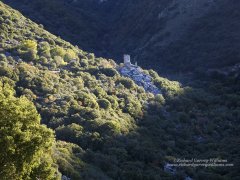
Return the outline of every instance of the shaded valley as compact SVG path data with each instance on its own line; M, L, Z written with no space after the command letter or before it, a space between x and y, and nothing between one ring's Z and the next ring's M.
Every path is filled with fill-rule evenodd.
M97 56L101 56L115 59L121 63L123 53L131 54L134 61L137 61L142 67L156 69L160 74L175 73L205 72L209 69L214 68L220 68L228 66L232 66L239 62L239 31L240 27L238 20L240 17L239 9L240 3L235 0L226 1L222 0L198 0L190 1L186 0L178 1L173 0L169 1L164 0L158 1L154 0L150 1L145 0L141 1L136 0L128 1L113 0L103 1L93 0L89 1L85 0L75 0L31 1L3 0L22 12L27 16L39 23L55 34L90 52L94 52Z

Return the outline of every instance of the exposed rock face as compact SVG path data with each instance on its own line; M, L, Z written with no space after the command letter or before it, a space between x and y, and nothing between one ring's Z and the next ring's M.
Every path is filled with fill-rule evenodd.
M130 56L124 55L124 65L119 67L118 70L120 74L126 77L128 77L132 79L137 85L141 86L146 90L144 91L149 92L155 94L159 94L162 92L153 84L151 76L148 75L144 73L142 69L139 66L131 64L130 60Z

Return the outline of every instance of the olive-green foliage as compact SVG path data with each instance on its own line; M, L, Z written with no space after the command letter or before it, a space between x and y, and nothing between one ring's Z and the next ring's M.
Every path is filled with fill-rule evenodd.
M118 74L118 73L115 69L111 68L103 68L102 70L101 68L101 73L105 74L107 76L112 77Z
M53 59L57 66L64 65L68 64L65 62L64 61L62 57L60 56L54 56L54 59Z
M142 115L142 108L141 110L142 106L141 103L136 99L130 98L132 97L126 97L128 98L124 101L126 101L125 106L126 111L134 117L137 118L137 117L141 117Z
M40 125L40 117L36 110L35 106L30 101L23 97L18 98L14 97L14 92L11 86L2 79L0 82L0 126L1 124L0 141L1 150L0 157L1 165L0 172L2 179L29 179L34 178L49 179L57 179L57 170L53 167L53 163L50 152L52 147L54 143L54 139L53 132L49 129L44 126L45 125Z
M156 77L154 80L155 85L160 88L161 88L161 89L167 96L172 97L178 95L182 93L182 90L179 82L174 81L170 81L165 78L160 77Z
M51 54L54 58L54 56L59 56L63 58L64 58L64 57L66 53L65 49L64 49L61 47L57 46L51 50Z
M112 96L109 96L105 98L111 103L111 107L114 109L118 108L119 105L116 97Z
M94 94L99 98L105 97L107 94L105 90L104 92L104 89L100 87L96 87L93 91Z
M75 52L71 49L67 49L66 52L64 59L66 62L70 61L77 58L77 56Z
M51 58L50 50L50 46L48 42L44 41L40 43L39 42L39 46L38 50L39 56L42 56L46 58Z
M111 103L106 99L100 99L96 102L98 102L100 108L107 109L111 108Z
M84 106L93 108L98 109L98 105L96 101L92 96L87 93L83 92L77 92L76 97L78 101L81 101Z
M7 62L7 58L6 58L5 54L0 54L0 61L5 62Z
M102 130L105 131L110 131L114 133L120 133L121 129L120 124L119 123L114 121L109 121L111 122L107 122L102 126Z
M18 48L18 52L21 57L25 60L27 61L31 61L36 60L37 56L37 43L35 41L31 40L26 40L22 41L22 42Z
M78 138L82 135L83 127L77 124L73 123L72 124L65 126L61 126L56 129L56 133L57 135L60 139L71 140L73 143L74 141L74 139Z
M132 80L128 78L121 78L116 81L117 84L120 84L125 85L123 86L129 89L133 88L134 84Z
M62 141L58 141L56 145L56 147L54 151L54 155L53 155L59 165L59 169L62 173L64 175L68 177L70 176L73 179L80 179L81 177L81 172L80 172L84 165L84 163L78 160L80 159L76 156L76 155L80 153L83 153L83 150L79 147L76 145L68 143Z

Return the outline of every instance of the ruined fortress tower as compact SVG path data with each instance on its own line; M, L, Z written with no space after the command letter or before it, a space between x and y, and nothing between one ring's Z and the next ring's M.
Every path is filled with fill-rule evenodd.
M130 55L124 54L124 65L129 66L131 65Z

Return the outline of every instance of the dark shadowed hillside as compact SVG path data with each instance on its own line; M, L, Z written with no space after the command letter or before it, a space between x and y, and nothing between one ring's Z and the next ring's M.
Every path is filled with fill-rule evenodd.
M240 5L239 1L235 0L226 1L222 0L197 0L191 1L185 0L179 1L173 0L169 1L165 0L137 0L125 1L115 0L102 1L94 0L90 1L84 0L76 0L30 1L5 0L3 1L22 11L25 15L42 24L49 30L80 47L91 52L95 52L99 56L114 58L121 62L122 54L126 52L133 55L135 61L138 61L142 66L155 69L162 73L170 72L190 72L195 70L202 71L207 71L205 69L231 66L239 62L239 47L240 49L239 36L240 24L238 20L240 17L239 9Z

